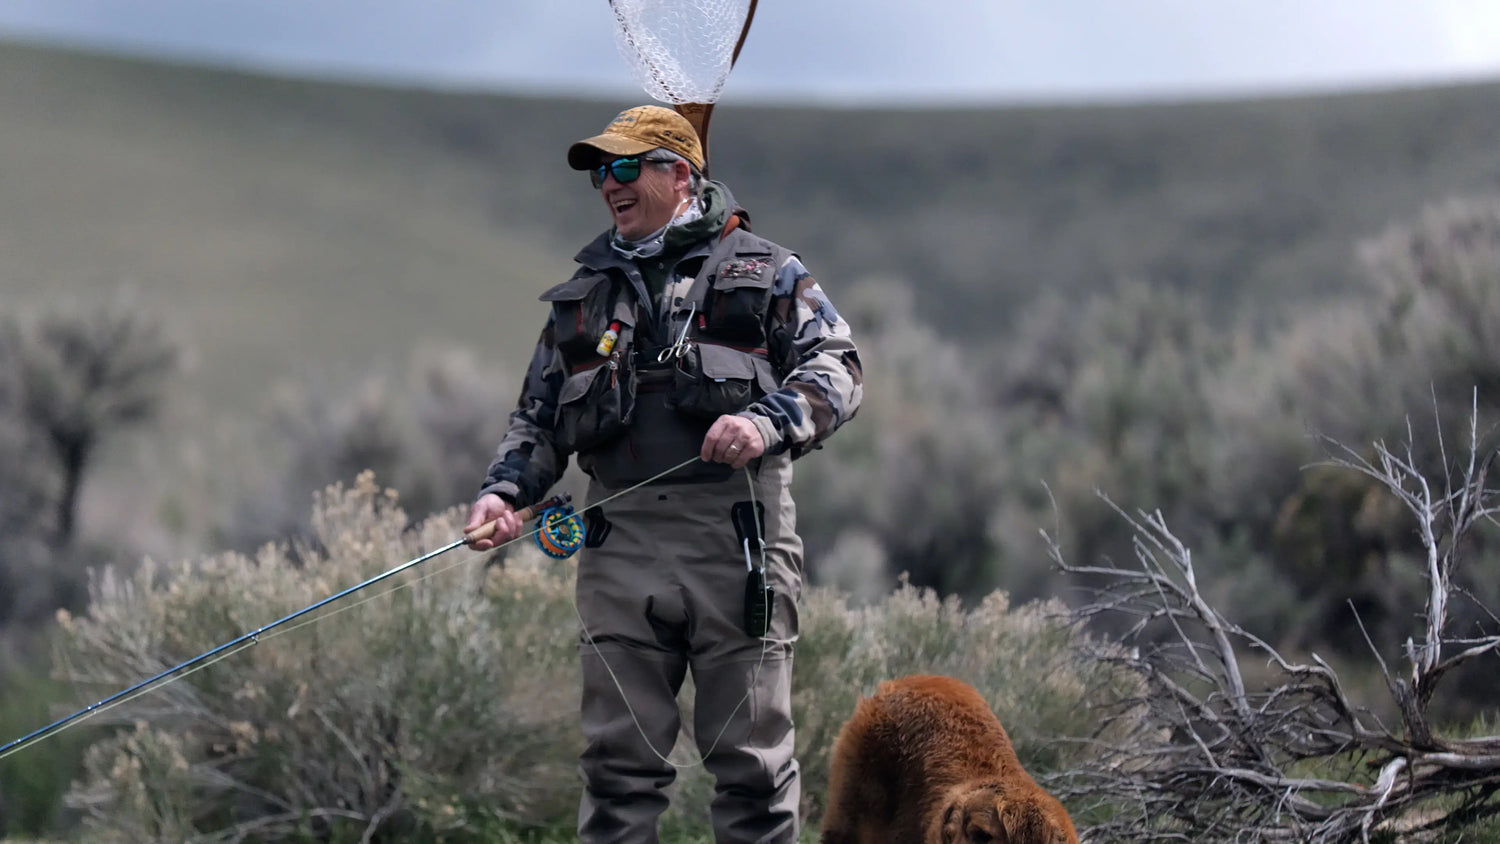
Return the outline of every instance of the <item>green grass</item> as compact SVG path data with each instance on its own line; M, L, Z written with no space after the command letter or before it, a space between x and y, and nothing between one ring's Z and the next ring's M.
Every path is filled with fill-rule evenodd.
M70 783L80 773L82 756L89 743L98 736L98 731L86 725L61 732L0 760L0 815L4 820L0 832L13 836L45 836L69 829L71 821L61 801ZM47 676L20 669L0 677L0 742L8 743L57 720L62 709L71 710L79 704L71 689Z
M278 384L314 376L338 380L372 365L406 361L412 348L463 344L507 360L524 359L540 325L535 295L568 267L570 254L527 230L494 225L493 206L515 201L504 169L403 139L406 132L442 132L440 117L430 126L412 98L120 63L97 65L36 52L0 53L0 73L26 83L0 93L0 115L16 129L0 139L0 191L12 225L0 239L11 259L0 273L0 298L7 307L60 297L91 298L122 285L163 316L191 350L194 365L185 376L186 391L225 417L260 408Z

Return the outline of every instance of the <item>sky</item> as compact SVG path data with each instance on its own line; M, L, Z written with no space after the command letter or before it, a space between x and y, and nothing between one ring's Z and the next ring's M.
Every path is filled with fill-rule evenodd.
M1500 0L842 0L766 0L760 2L747 43L721 95L723 100L865 104L945 104L1056 101L1133 101L1346 90L1500 78ZM0 0L0 36L297 75L463 90L628 97L641 91L615 44L613 17L605 0Z

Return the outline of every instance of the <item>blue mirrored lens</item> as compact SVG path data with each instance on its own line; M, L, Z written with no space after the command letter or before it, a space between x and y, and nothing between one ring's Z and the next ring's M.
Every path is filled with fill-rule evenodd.
M639 157L629 157L616 159L598 166L590 171L590 177L594 188L598 189L602 186L608 175L613 175L616 181L622 184L631 182L637 179L640 175L642 163Z

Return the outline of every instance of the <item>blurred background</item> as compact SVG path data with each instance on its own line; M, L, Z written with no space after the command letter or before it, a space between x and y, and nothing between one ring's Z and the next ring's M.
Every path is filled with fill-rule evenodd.
M861 415L797 470L811 580L877 601L902 579L969 601L1002 588L1017 602L1080 594L1051 569L1038 530L1051 531L1074 562L1129 557L1129 531L1099 493L1127 509L1160 509L1214 579L1208 589L1250 628L1287 647L1363 651L1347 613L1356 606L1374 638L1398 641L1411 609L1411 531L1369 480L1315 468L1332 436L1356 449L1412 431L1440 467L1436 436L1466 443L1472 408L1490 433L1500 387L1500 6L1485 0L1019 1L764 2L711 124L714 167L767 236L797 250L856 330L869 381ZM571 272L571 257L608 219L563 150L644 97L618 52L605 2L431 0L0 0L0 671L0 741L38 725L44 712L15 702L63 697L48 643L58 612L88 609L90 572L307 539L314 492L371 468L414 520L469 502L500 436L545 312L535 296ZM1500 585L1469 583L1481 603ZM1475 685L1468 714L1490 693Z
M871 0L854 12L837 0L807 0L797 3L764 3L726 92L731 101L888 105L1171 99L1193 96L1257 95L1488 78L1500 63L1500 10L1482 0L1371 0L1229 2L1207 6L1185 0L1147 0L1127 6L1091 0L1060 0L1043 8L1014 0L940 0L917 9L893 0ZM377 6L350 0L222 0L208 4L182 0L9 0L0 10L0 27L15 38L312 78L372 81L404 86L529 94L640 97L614 47L613 18L598 2L527 0L505 2L386 0Z

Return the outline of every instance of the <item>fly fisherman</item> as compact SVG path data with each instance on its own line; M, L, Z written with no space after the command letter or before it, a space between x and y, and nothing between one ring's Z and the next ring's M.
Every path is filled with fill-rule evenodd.
M644 105L621 112L600 134L570 146L568 165L588 173L614 224L579 252L574 276L540 296L552 309L528 369L522 394L469 516L466 532L498 519L494 536L470 544L480 551L508 542L523 531L514 511L541 500L575 454L590 480L585 535L575 595L581 618L583 790L577 831L582 842L653 842L675 770L665 759L680 729L677 694L689 669L695 680L694 735L717 790L710 809L717 842L795 842L798 837L799 771L795 756L790 687L803 554L790 493L792 461L815 448L855 413L861 398L861 368L848 326L793 252L750 232L749 219L723 184L703 178L703 150L691 124L671 108Z

